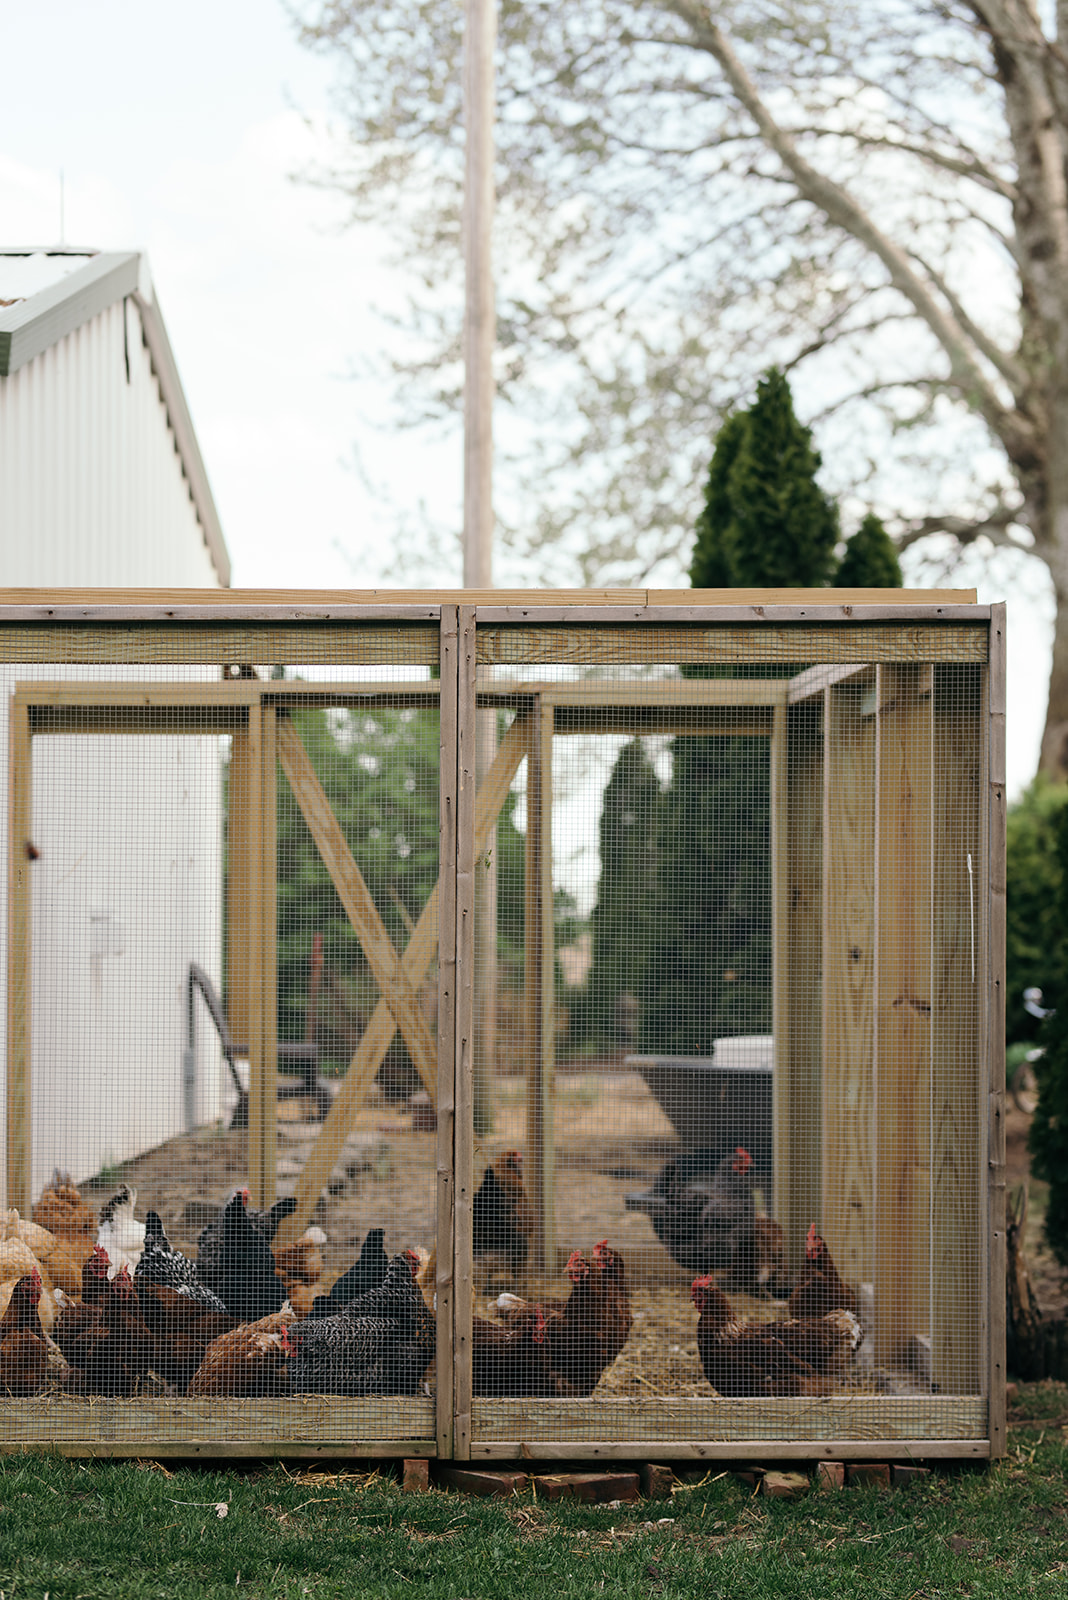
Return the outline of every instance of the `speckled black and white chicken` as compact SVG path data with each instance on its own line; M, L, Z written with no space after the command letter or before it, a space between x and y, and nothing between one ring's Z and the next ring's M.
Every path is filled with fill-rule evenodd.
M134 1273L134 1281L139 1291L149 1283L170 1287L214 1312L225 1313L226 1307L220 1297L201 1280L195 1263L171 1246L159 1214L151 1209L146 1212L144 1245Z
M301 1322L289 1330L290 1359L289 1374L291 1392L354 1395L387 1394L414 1395L434 1353L435 1322L414 1280L420 1261L409 1249L392 1258L384 1281L376 1288L350 1302L340 1314Z

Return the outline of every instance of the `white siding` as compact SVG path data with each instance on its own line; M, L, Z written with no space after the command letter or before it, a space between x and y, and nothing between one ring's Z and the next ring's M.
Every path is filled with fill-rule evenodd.
M213 738L55 737L35 739L33 829L42 856L33 869L33 1192L36 1197L55 1164L71 1169L76 1181L168 1138L182 1129L181 1071L187 966L194 959L221 984L221 750ZM144 339L133 299L124 309L130 369L127 383L123 303L116 303L0 382L0 584L12 587L218 587ZM156 669L55 666L3 669L0 681L3 708L16 678L171 676ZM200 1116L209 1121L219 1113L219 1057L203 1007L199 1017ZM0 808L0 893L6 897L6 808ZM7 711L0 716L0 771L7 772ZM216 677L216 671L184 667L180 676ZM7 934L0 899L0 943ZM0 955L0 993L7 968Z
M136 303L130 298L125 307L131 382L126 381L123 301L115 304L0 381L0 582L6 587L47 586L218 587L217 581L146 348Z

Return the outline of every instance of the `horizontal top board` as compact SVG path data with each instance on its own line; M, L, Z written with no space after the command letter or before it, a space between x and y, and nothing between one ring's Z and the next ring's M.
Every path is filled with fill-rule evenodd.
M9 607L44 620L59 613L80 613L82 620L107 620L118 613L131 617L165 614L178 621L188 611L209 608L237 613L248 610L261 613L279 608L275 620L331 617L339 608L368 607L415 608L427 617L443 604L571 608L595 607L698 606L836 606L922 607L975 604L975 589L674 589L618 588L545 590L515 589L412 589L306 590L178 589L52 589L0 588L0 613Z

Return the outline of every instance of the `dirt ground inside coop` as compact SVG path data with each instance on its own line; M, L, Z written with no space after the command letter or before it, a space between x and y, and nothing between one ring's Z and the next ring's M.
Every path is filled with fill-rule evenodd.
M573 1249L588 1250L604 1237L625 1256L635 1326L622 1354L600 1379L597 1396L712 1396L701 1369L695 1335L697 1316L690 1300L691 1276L662 1249L646 1216L625 1207L627 1192L647 1186L679 1146L671 1125L639 1074L619 1070L558 1072L555 1124L557 1249L560 1269ZM431 1249L435 1241L436 1136L413 1130L411 1113L391 1107L376 1095L358 1115L313 1218L326 1233L324 1289L349 1267L369 1227L383 1226L390 1253L410 1245ZM138 1190L138 1215L151 1206L160 1212L173 1244L193 1256L199 1231L237 1185L247 1180L247 1135L215 1126L170 1141L123 1166L121 1177ZM279 1104L277 1185L279 1195L290 1193L321 1128L299 1100ZM504 1149L525 1147L525 1085L511 1075L494 1080L494 1131L475 1150L486 1161ZM504 1288L533 1299L568 1293L567 1277L476 1268L476 1311L491 1315L491 1299ZM1032 1208L1027 1241L1032 1275L1044 1310L1063 1311L1067 1300L1065 1276L1043 1242L1040 1204ZM842 1388L862 1392L921 1393L909 1372L876 1372L862 1360ZM1027 1117L1013 1105L1008 1116L1008 1181L1011 1186L1027 1177ZM746 1319L769 1320L782 1315L782 1304L738 1295L735 1309ZM115 1190L115 1172L81 1187L93 1205Z

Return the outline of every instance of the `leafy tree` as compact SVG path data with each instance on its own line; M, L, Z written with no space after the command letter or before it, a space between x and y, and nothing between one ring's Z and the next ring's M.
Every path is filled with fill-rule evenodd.
M543 449L523 449L527 476L501 492L515 548L550 578L649 582L680 570L690 545L705 441L769 361L788 368L807 394L827 397L819 438L839 491L869 477L868 500L895 504L905 461L913 499L894 529L907 542L937 532L952 551L979 542L1011 547L1048 568L1059 608L1042 766L1051 773L1068 771L1068 429L1068 243L1063 189L1068 153L1068 12L1028 0L901 0L892 6L821 0L800 7L701 0L574 0L567 4L502 3L498 60L499 328L502 394ZM409 415L448 415L459 399L462 8L451 0L296 0L305 42L338 64L338 103L350 135L330 174L359 215L389 221L402 254L420 265L413 353L400 370Z
M901 587L902 575L896 549L880 519L870 511L864 518L857 530L848 541L834 580L837 587L872 588Z
M1029 1135L1033 1172L1051 1185L1044 1228L1051 1247L1061 1262L1068 1266L1068 805L1061 805L1057 822L1057 853L1059 881L1055 903L1056 947L1056 983L1052 999L1056 1008L1043 1027L1044 1052L1035 1063L1040 1098Z
M1063 889L1057 839L1068 803L1068 789L1039 776L1010 809L1007 820L1006 1035L1008 1043L1035 1041L1040 1031L1040 1022L1023 1009L1023 990L1034 985L1042 989L1046 1006L1054 1003L1052 996L1068 994L1061 984L1059 940L1063 912L1061 905Z

